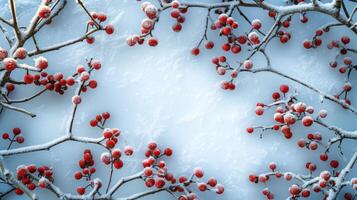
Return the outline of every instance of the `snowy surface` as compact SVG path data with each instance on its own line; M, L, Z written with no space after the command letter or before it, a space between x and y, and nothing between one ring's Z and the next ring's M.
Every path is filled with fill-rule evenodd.
M288 141L280 135L267 134L260 140L258 134L248 135L245 131L246 127L255 124L268 124L273 121L269 115L259 118L254 115L255 103L259 101L271 102L271 93L277 89L281 83L287 83L299 91L301 99L306 100L318 108L329 109L329 122L349 130L357 129L356 116L328 102L320 104L318 95L273 74L240 74L236 91L230 92L219 89L219 82L224 79L218 76L210 60L214 56L222 55L218 45L211 51L203 50L199 57L190 56L190 49L195 46L202 35L205 10L193 9L187 15L182 33L172 33L171 28L173 21L169 18L162 18L154 33L159 39L159 45L155 48L144 46L128 47L125 43L125 37L140 31L140 23L143 18L139 3L133 0L98 0L86 2L91 9L107 12L109 21L115 25L116 31L114 35L109 37L103 33L96 34L96 43L90 46L85 43L66 48L61 51L45 54L50 63L49 72L62 71L70 75L78 64L85 64L85 57L94 57L102 60L103 69L94 75L99 84L98 88L85 94L76 119L74 134L90 137L99 137L101 132L88 126L88 121L98 113L108 111L113 115L108 125L122 130L127 143L135 147L136 151L135 159L127 159L125 170L115 171L115 178L141 170L141 161L147 140L157 140L162 147L169 146L174 149L174 157L168 159L175 172L189 175L196 166L204 168L208 176L216 176L226 187L226 193L220 197L209 193L202 195L203 199L263 199L260 191L263 186L250 184L247 179L249 173L266 171L268 162L275 161L280 169L306 173L304 166L307 161L318 160L319 152L313 153L297 148L296 141L301 135L311 131L320 131L325 138L333 134L323 129L296 127L294 138ZM335 52L322 48L307 51L301 46L301 41L312 36L314 29L330 19L318 17L318 24L310 16L310 22L304 26L299 23L298 16L293 16L293 40L284 46L275 40L270 44L268 53L271 57L273 67L307 82L321 89L332 93L342 86L344 77L328 67L328 62L334 57ZM26 141L23 145L40 144L63 135L70 114L71 100L74 90L62 96L50 92L23 106L39 115L34 120L21 114L7 111L0 117L0 132L6 132L17 126L22 128ZM6 158L8 167L13 170L20 164L44 164L54 166L55 183L66 192L74 193L80 182L73 179L73 174L78 168L77 162L81 157L84 148L92 148L97 158L98 176L105 180L110 171L99 162L99 157L102 151L96 147L74 143L66 143L46 152L27 154ZM80 35L84 30L84 22L88 20L72 0L53 24L45 28L38 38L40 45L45 46ZM22 24L25 26L39 1L18 0L18 10ZM252 19L255 17L264 19L263 27L266 31L273 22L266 17L266 13L244 9ZM329 33L323 37L325 43L350 32L341 29ZM131 186L119 192L117 196L125 196L144 188L140 182L135 187ZM287 183L281 180L281 184L275 184L274 189L284 186L276 197L280 200L288 194ZM344 148L347 159L357 147L351 144ZM168 199L167 194L159 194L145 199ZM7 0L0 0L1 13L7 9ZM244 55L234 56L227 54L232 62L244 58ZM29 95L30 91L17 91L16 96L21 97ZM45 191L39 194L46 199L56 199ZM264 64L263 57L255 57L255 65ZM209 37L216 42L220 40L216 34L211 33ZM242 19L239 26L244 30L245 23ZM352 84L357 84L355 73L354 75ZM353 96L351 102L357 102L357 96ZM8 199L22 199L10 195ZM338 154L331 156L343 160ZM1 142L0 147L4 148L6 144ZM5 45L2 40L0 45ZM32 92L38 89L34 87Z

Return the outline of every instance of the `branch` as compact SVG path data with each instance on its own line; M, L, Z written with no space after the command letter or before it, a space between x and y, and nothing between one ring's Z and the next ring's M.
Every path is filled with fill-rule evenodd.
M19 188L31 199L33 200L37 200L37 198L36 194L32 193L26 186L14 178L13 174L7 169L6 168L4 161L2 156L0 156L0 170L1 172L4 176L6 180L6 181Z
M33 95L32 96L21 99L11 100L10 99L7 103L11 104L16 103L21 103L29 101L39 96L46 91L48 90L45 88L41 90Z
M11 105L4 102L0 102L0 105L5 108L19 112L26 114L33 118L34 117L36 117L36 115L22 108L20 108L12 106Z
M13 42L9 35L8 34L5 28L0 24L0 30L3 34L5 38L9 45L9 47L12 47L13 46Z
M45 48L32 51L28 53L28 56L31 57L35 55L41 54L52 51L61 49L61 48L75 44L79 42L80 42L84 41L87 37L96 32L100 30L101 29L94 29L88 32L83 36L61 43L50 46Z
M18 24L17 19L16 9L15 0L9 0L9 4L10 8L13 21L13 26L16 37L19 43L22 39L21 34Z
M343 106L350 111L355 114L357 114L357 109L350 105L349 105L342 100L340 100L336 98L332 95L326 93L306 83L281 72L271 68L262 68L258 69L249 70L245 69L240 69L240 72L248 72L252 73L267 72L273 73L288 79L297 83L317 93L322 97L338 104L342 106Z

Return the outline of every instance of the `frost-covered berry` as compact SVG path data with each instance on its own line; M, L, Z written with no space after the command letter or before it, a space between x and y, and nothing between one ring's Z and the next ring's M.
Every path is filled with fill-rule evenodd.
M81 102L81 97L78 95L76 95L72 97L72 103L76 105L80 104Z
M254 19L251 24L253 29L259 30L261 28L262 24L260 20L258 19Z
M349 57L345 57L343 60L344 64L347 65L351 65L352 63L352 59Z
M134 152L133 147L129 146L127 146L124 148L124 152L127 156L131 156L133 153Z
M133 37L129 37L126 39L126 43L129 45L127 46L133 46L137 43L136 42Z
M236 78L238 74L238 71L236 70L232 70L230 75L231 75L232 78Z
M154 5L150 4L151 5L147 5L144 10L145 13L148 18L153 19L157 17L158 10L157 9Z
M328 117L327 116L327 111L325 110L320 110L319 115L319 117L324 118Z
M47 59L41 56L39 57L34 59L35 62L35 66L40 69L42 69L42 70L47 68L48 67L48 63Z
M174 8L179 8L180 4L181 3L177 0L175 0L171 2L171 7Z
M305 116L302 120L303 125L307 127L311 126L313 124L313 120L311 116Z
M292 175L289 173L285 173L284 176L285 180L290 181L292 179Z
M294 105L294 110L295 108L296 112L301 113L305 112L306 108L306 106L303 102L299 102Z
M310 141L309 148L309 149L314 150L315 150L319 147L318 146L317 142L313 141L311 143Z
M153 37L152 37L148 39L148 45L152 47L154 47L158 45L158 41L157 38Z
M350 82L346 82L343 87L343 90L347 92L351 91L352 87L352 84Z
M257 33L253 31L254 32L249 33L248 37L249 39L252 43L253 44L255 45L260 43L260 41L259 37Z
M258 177L258 181L262 183L265 183L267 180L267 176L263 175L261 175Z
M297 194L298 196L301 190L299 186L295 184L293 184L289 189L290 194L296 196Z
M202 178L204 176L204 172L203 172L202 168L197 167L197 168L194 169L194 175L198 178Z
M218 184L216 188L217 188L216 191L217 194L223 194L224 192L224 186L220 184Z
M288 113L284 115L284 121L286 124L291 125L295 123L296 122L296 118L295 115L291 114L292 113Z
M207 184L205 183L198 183L197 186L199 190L203 192L207 190Z
M313 114L314 112L314 108L312 106L308 106L306 109L306 112L310 114Z
M48 18L50 16L51 12L51 8L45 5L43 5L39 8L38 13L38 17L43 18Z
M1 47L0 48L0 61L4 59L8 56L8 51L5 49Z
M87 72L85 71L81 73L80 76L80 80L84 82L85 81L89 80L90 76L91 75Z
M224 14L220 14L218 18L219 22L223 24L225 24L227 22L228 16L227 14L223 13Z
M328 181L330 179L331 175L332 174L328 171L322 171L320 174L320 178L325 179L323 180Z
M19 49L18 47L14 53L14 57L18 58L19 59L25 59L27 55L27 52L25 48L21 47L19 47Z
M144 30L145 29L149 31L153 28L154 24L154 21L150 19L145 19L141 22L141 26Z
M16 68L17 62L15 59L11 58L6 58L3 60L4 66L6 71L12 71Z
M250 60L245 60L243 63L244 68L249 70L252 69L253 65L253 62Z
M101 156L101 160L104 164L109 165L111 161L111 158L109 153L107 152L103 153Z
M306 141L305 140L301 138L301 140L300 138L297 142L297 145L302 148L304 148L306 145Z
M257 116L263 115L264 111L264 108L261 106L257 106L255 110L256 115L259 115Z
M94 69L99 70L101 67L101 62L98 60L92 60L91 63L91 65Z

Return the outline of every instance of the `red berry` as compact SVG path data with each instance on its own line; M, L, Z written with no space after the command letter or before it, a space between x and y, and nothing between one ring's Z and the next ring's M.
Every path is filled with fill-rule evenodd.
M80 104L81 102L81 97L78 95L76 95L72 97L72 103L76 105Z
M43 18L48 18L50 16L51 12L51 8L47 6L43 5L39 8L38 13L38 17Z
M20 143L19 144L23 143L25 139L23 138L25 137L19 136L17 137L16 138L16 142Z
M311 126L313 124L313 120L311 116L305 116L302 120L303 125L307 127Z
M173 152L171 148L166 148L164 151L165 155L167 156L171 156Z
M21 189L17 188L16 187L15 192L17 195L22 195L24 193Z
M19 59L25 59L27 55L27 52L25 48L21 47L20 47L14 52L14 56Z
M31 74L28 74L24 75L23 81L24 79L25 84L32 84L34 80L33 76Z
M110 117L110 113L108 112L104 112L103 111L102 116L104 119L109 119Z
M3 133L2 136L3 139L8 139L9 138L9 134L7 133Z
M124 164L122 160L116 160L113 162L113 166L117 169L121 169L122 168Z
M191 54L195 56L199 55L200 51L201 50L197 47L196 47L191 50Z
M149 37L148 44L149 46L154 47L158 45L158 40L156 38L152 37L150 39Z
M205 48L208 49L212 49L214 47L214 43L211 41L207 41L205 44Z
M344 44L348 44L350 42L350 38L348 36L345 36L341 37L341 42Z
M13 133L15 136L21 134L21 129L19 128L14 128L13 131Z
M328 155L325 153L320 155L320 160L323 161L329 160L328 159Z
M336 160L331 160L330 165L332 168L337 168L339 166L339 162Z
M131 146L127 146L124 148L124 152L127 156L131 156L133 153L133 148Z
M245 130L249 133L253 133L254 132L254 128L253 127L249 127Z
M77 193L81 195L83 195L85 192L85 188L83 187L78 187L77 189Z
M105 28L105 32L110 35L114 33L114 26L112 25L107 25Z
M82 173L80 172L76 172L74 175L75 179L78 180L82 178Z
M208 185L212 186L210 187L215 187L217 184L217 180L214 178L210 178L208 181Z
M283 93L287 93L289 91L289 87L288 86L283 84L283 85L280 86L280 91Z
M204 173L202 169L200 168L195 168L194 171L194 175L198 178L202 178L204 175Z
M205 183L198 183L197 186L199 190L203 192L207 190L207 184Z

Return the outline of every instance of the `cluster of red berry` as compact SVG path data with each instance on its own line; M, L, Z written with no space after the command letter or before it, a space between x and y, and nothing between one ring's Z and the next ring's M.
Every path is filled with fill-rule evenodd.
M53 182L53 172L51 168L47 166L43 166L37 167L33 164L27 166L23 165L17 167L16 173L17 179L23 183L30 190L35 190L37 186L41 188L46 188L47 186L47 181L52 182ZM22 195L24 193L20 188L16 188L14 192L18 195ZM37 175L34 174L37 172Z
M91 150L87 149L83 151L83 157L80 161L79 159L79 167L83 170L76 172L75 171L74 178L77 180L81 180L79 179L85 178L85 180L91 182L84 187L81 186L77 188L77 193L81 195L83 195L85 192L86 188L95 186L92 180L92 175L96 172L96 168L94 167L95 161L93 160L93 156L91 152Z
M4 133L3 132L2 137L4 140L8 140L10 142L8 148L8 150L11 146L13 142L16 142L20 144L24 142L25 140L23 136L21 135L21 131L22 132L20 128L14 128L12 131L13 135L11 138L9 133Z
M101 64L99 60L95 60L91 59L91 60L87 66L88 68L88 70L86 70L84 66L80 65L77 68L77 72L72 78L74 83L75 81L74 77L78 77L78 80L81 84L82 82L81 88L81 92L87 92L88 88L95 89L97 86L97 81L94 80L90 80L90 76L92 71L101 69ZM79 94L72 96L72 103L76 105L80 104L82 100L80 95Z
M317 193L321 192L324 188L328 188L335 185L336 183L333 177L336 177L340 174L334 170L331 174L329 171L321 171L315 182L314 184L308 184L304 185L292 184L288 189L292 199L295 199L301 197L305 198L309 197L311 192L310 187L313 191ZM279 179L283 176L286 181L290 181L294 178L299 179L298 175L289 172L283 173L276 170L277 166L275 163L270 163L268 167L272 171L270 172L259 175L253 174L249 175L249 180L253 183L261 183L266 184L270 177L274 177ZM266 199L274 199L274 194L267 188L262 189L262 194L268 198ZM316 165L310 162L306 163L306 167L312 174L316 169ZM336 169L339 165L338 161L333 160L329 163L332 169ZM350 193L345 193L345 197L347 196L346 200L350 200L353 198L347 198L350 197ZM352 183L357 181L355 178L351 180ZM311 179L315 179L312 176Z

